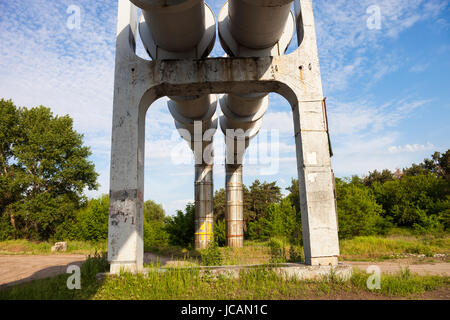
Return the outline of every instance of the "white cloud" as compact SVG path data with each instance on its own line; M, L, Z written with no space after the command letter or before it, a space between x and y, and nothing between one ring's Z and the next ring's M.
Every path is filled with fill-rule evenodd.
M429 68L430 64L431 63L416 63L418 64L414 64L410 69L411 72L416 73L421 73L425 71Z
M429 142L428 141L426 145L416 144L407 144L403 146L392 146L388 148L389 153L395 154L398 153L404 153L408 152L412 153L426 150L431 151L435 149L435 146Z
M361 132L369 132L376 133L387 127L391 127L395 125L401 120L406 118L415 110L428 104L431 100L415 100L411 98L402 98L404 99L390 101L381 106L375 105L370 100L358 100L355 102L336 102L331 99L328 104L328 115L330 130L333 135L349 135Z

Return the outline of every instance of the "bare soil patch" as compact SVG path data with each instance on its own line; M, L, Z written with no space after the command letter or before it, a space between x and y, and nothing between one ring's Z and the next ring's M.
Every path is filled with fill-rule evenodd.
M393 260L378 262L345 261L343 262L361 270L366 271L369 266L375 265L380 267L382 273L396 273L407 268L408 267L412 273L416 273L420 275L429 275L450 276L450 263L446 262L420 263L414 259L400 259L398 260Z
M43 256L37 255L0 255L0 288L38 279L52 277L66 272L69 265L75 264L80 266L87 256L82 255L47 255Z

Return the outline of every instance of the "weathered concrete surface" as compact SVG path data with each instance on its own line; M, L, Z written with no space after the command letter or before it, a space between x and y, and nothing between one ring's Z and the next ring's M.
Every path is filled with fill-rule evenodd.
M221 58L198 60L164 60L146 61L135 55L137 19L137 9L127 0L119 0L119 17L117 39L111 163L111 194L109 236L109 259L112 263L111 272L118 272L121 266L131 270L142 270L143 181L145 114L149 106L157 99L163 96L179 96L202 95L219 93L244 94L275 92L285 97L292 106L296 145L305 256L307 265L336 264L339 251L337 232L337 219L333 191L333 175L331 169L328 136L316 39L312 0L295 0L299 48L291 54L284 56L241 58Z

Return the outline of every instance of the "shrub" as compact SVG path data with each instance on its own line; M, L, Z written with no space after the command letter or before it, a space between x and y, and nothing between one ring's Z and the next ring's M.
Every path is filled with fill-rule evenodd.
M304 260L304 252L302 247L301 246L291 245L289 249L289 262L296 263L303 262Z
M165 228L165 224L163 221L155 220L144 220L144 248L147 250L151 248L168 246L169 242L169 235Z
M194 243L195 221L195 206L192 204L187 204L185 211L186 212L178 211L176 215L167 219L166 226L166 230L169 235L169 243L175 246L192 247Z
M217 245L217 243L213 242L211 242L207 249L200 250L202 265L209 266L215 266L220 265L223 263L223 259L220 251Z
M271 254L271 258L270 262L273 263L283 263L287 262L286 248L286 244L284 240L276 238L272 238L271 240L270 238L269 245Z
M109 202L109 195L104 195L100 197L101 198L88 200L86 207L78 211L76 216L77 222L73 233L78 240L97 241L107 239L108 233Z
M383 225L381 214L382 214L382 207L376 203L375 197L370 189L359 183L347 183L339 179L336 179L337 200L338 208L338 212L339 234L340 238L350 238L356 236L370 235L378 233L382 227L387 228L386 221Z
M292 203L290 198L284 198L279 204L271 204L267 209L266 217L263 217L256 221L249 223L249 229L248 233L250 238L256 240L265 240L271 237L285 238L294 241L298 241L301 237L301 222L300 217Z
M214 223L214 240L217 244L219 246L225 246L226 244L226 224L225 220L219 220Z
M386 182L385 184L375 183L373 187L377 202L382 205L386 215L392 217L393 221L399 226L419 228L425 229L431 228L430 232L437 227L436 223L440 220L430 219L426 217L434 216L438 217L450 209L449 190L449 182L443 178L430 173L428 174L420 174L413 176L405 175L398 179Z

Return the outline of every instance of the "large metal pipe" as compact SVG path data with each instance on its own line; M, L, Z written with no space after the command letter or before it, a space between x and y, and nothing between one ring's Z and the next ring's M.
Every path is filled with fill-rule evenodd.
M212 11L203 0L130 0L136 5L142 9L143 14L139 28L142 41L149 55L154 59L199 59L208 55L212 49L215 41L215 19ZM212 137L217 127L217 117L214 117L216 112L217 100L214 95L189 95L169 97L168 108L182 137L187 141L194 152L196 161L195 172L195 245L197 249L207 248L209 243L212 239L213 225L213 189L212 178L213 166L211 161L204 161L203 156L208 147L212 149ZM208 142L203 141L203 136L208 129L210 137ZM195 127L196 123L201 125L200 133Z
M235 57L258 57L283 54L291 41L294 31L294 18L290 11L292 0L229 0L222 8L219 19L219 34L222 45L228 55ZM254 94L226 94L221 97L220 103L223 114L220 120L221 129L225 134L228 129L240 129L246 132L244 136L245 141L244 148L248 147L250 141L260 130L263 117L268 108L269 100L267 93L256 93ZM226 190L227 198L226 209L227 231L227 244L232 247L243 247L243 202L242 179L242 163L245 149L232 152L227 150L226 179ZM227 149L231 147L235 149L238 144L227 139Z
M228 14L230 22L230 30L235 40L245 47L257 49L264 49L274 45L280 40L287 22L293 0L273 0L269 1L259 0L228 0Z
M179 4L166 6L154 5L147 6L148 9L143 9L143 15L148 26L151 31L155 41L158 45L168 51L179 52L185 52L195 47L201 40L205 31L205 8L203 0L187 0ZM158 1L145 1L155 3Z

